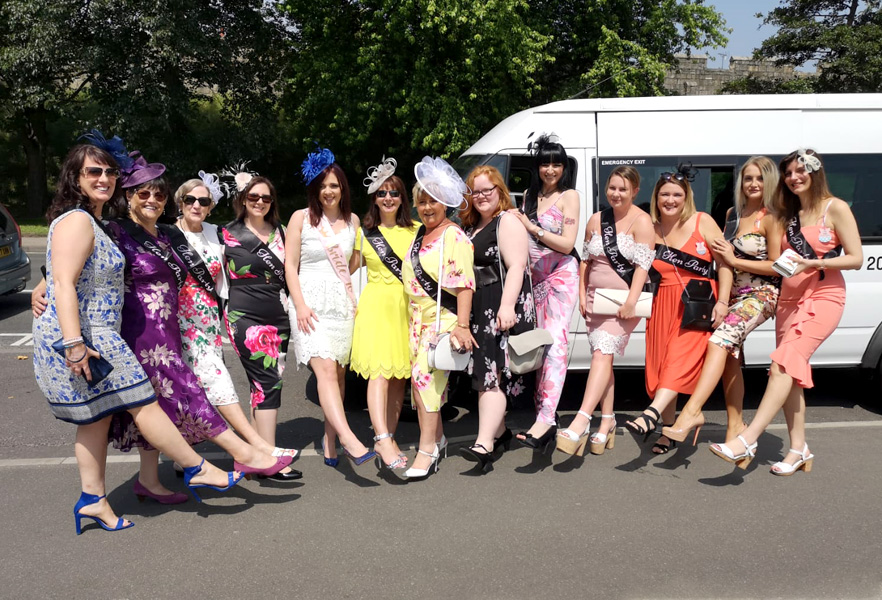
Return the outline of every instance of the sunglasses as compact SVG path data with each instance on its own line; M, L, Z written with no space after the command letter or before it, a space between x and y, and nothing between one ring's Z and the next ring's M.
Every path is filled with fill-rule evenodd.
M256 203L260 200L267 204L272 204L273 200L272 196L268 194L264 194L248 193L245 198L248 202Z
M682 173L678 172L674 173L668 172L664 172L660 174L660 180L663 180L669 182L672 180L675 180L679 182L686 180L686 176Z
M183 204L188 206L192 205L197 201L201 207L207 207L211 205L212 201L211 197L197 197L190 195L186 195L183 199Z
M400 198L400 191L396 190L379 190L375 193L377 198L385 198L387 195L392 198Z
M162 192L158 192L150 190L142 189L134 193L140 200L148 200L151 196L155 198L158 202L165 202L167 198L166 194Z
M99 167L85 167L80 170L82 175L89 179L99 179L103 173L105 175L109 178L115 179L120 176L120 169L109 167L105 168Z

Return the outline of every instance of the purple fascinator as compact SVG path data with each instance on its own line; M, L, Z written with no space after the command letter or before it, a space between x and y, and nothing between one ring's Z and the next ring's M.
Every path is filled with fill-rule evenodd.
M135 187L159 177L165 172L166 168L162 163L147 163L139 151L134 151L128 154L133 163L127 168L122 168L121 187L124 189Z
M316 143L316 151L309 154L303 162L301 166L303 180L307 186L321 173L329 166L335 162L335 157L330 149L320 147Z
M130 168L134 162L125 147L123 140L117 136L115 136L108 140L104 136L98 129L92 129L91 131L80 136L77 140L84 140L90 144L107 152L114 158L121 169L124 170Z

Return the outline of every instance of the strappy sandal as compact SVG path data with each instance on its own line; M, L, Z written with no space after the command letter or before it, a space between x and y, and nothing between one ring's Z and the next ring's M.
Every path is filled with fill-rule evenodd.
M652 446L651 450L653 454L659 455L663 455L668 453L671 449L676 448L677 441L663 434L662 436L670 442L670 443L666 445L661 443L661 439ZM664 427L673 427L673 423L671 424L665 424Z
M407 467L407 458L402 455L398 455L397 459L391 462L386 464L379 452L377 452L376 463L378 470L385 468L394 473ZM389 432L372 437L376 447L376 443L384 439L393 439L395 435Z
M645 443L651 433L657 429L659 420L661 419L660 413L654 407L649 406L644 412L632 421L627 421L624 426L636 435L643 435L643 442ZM642 418L645 427L636 423ZM654 414L647 414L648 411Z
M556 449L570 455L583 456L584 452L589 436L590 424L592 417L585 411L579 410L578 413L585 417L588 421L584 430L581 434L569 428L558 430L556 438Z
M801 457L796 463L792 464L780 461L771 466L770 472L774 475L779 476L790 476L800 469L806 473L810 473L813 464L814 454L809 453L809 449L806 442L802 451L791 448L788 451Z

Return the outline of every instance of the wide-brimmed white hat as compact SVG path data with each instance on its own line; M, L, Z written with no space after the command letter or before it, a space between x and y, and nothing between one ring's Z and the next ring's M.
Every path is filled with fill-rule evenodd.
M421 187L433 198L449 207L456 208L462 205L465 200L464 195L469 194L470 190L454 168L443 159L426 156L413 168L416 178Z

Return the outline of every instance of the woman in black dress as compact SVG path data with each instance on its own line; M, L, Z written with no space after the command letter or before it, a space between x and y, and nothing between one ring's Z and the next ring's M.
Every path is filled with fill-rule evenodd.
M511 431L505 427L504 419L507 408L507 396L516 396L524 390L522 377L512 374L509 368L508 349L508 334L517 334L534 329L535 314L531 289L526 271L529 255L529 238L523 225L514 217L505 213L512 206L509 192L498 169L482 165L470 173L466 183L473 192L470 205L460 213L462 223L473 243L476 287L472 305L471 331L476 343L469 369L473 388L479 392L479 432L475 444L460 451L463 457L476 463L483 472L491 470L493 451L500 446L509 447L512 436Z

